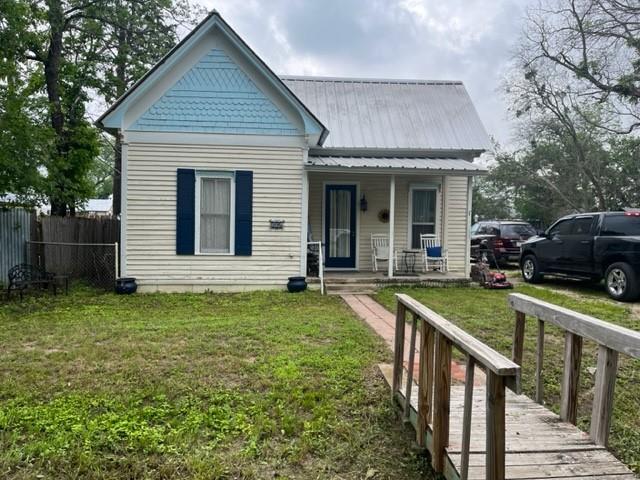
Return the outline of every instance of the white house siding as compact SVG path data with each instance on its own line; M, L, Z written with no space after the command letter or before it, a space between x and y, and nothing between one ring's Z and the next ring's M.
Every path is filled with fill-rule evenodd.
M468 177L453 176L445 177L444 199L445 205L444 213L445 217L444 228L444 242L448 249L449 261L449 269L452 271L464 272L469 262L468 255L468 231L470 219L470 213L468 210Z
M408 247L408 227L409 189L411 184L441 184L438 194L438 234L449 251L450 271L464 274L468 260L467 237L468 221L467 194L468 176L458 176L396 175L395 230L395 249L400 250ZM329 173L313 171L309 173L309 220L314 240L322 240L323 214L323 186L325 182L355 183L359 185L357 206L358 214L358 248L357 269L363 271L372 270L371 253L371 233L389 233L389 224L378 221L378 211L389 208L389 192L390 176L383 174L373 174ZM368 201L368 212L359 212L359 200L363 193Z
M286 147L239 147L204 145L129 143L127 148L126 223L126 274L137 278L142 291L162 290L167 291L237 290L255 288L284 287L289 276L299 274L300 259L302 169L302 148ZM176 255L176 172L179 167L212 170L250 170L254 171L252 250L252 256L210 255ZM270 230L269 219L282 219L286 222L282 231Z

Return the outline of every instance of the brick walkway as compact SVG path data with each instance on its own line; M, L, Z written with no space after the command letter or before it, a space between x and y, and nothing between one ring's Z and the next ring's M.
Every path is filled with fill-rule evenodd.
M345 294L340 296L353 311L373 329L379 336L383 338L389 349L393 351L395 338L395 315L367 295L353 295ZM452 360L451 364L452 376L452 380L464 383L465 375L465 365ZM411 331L410 324L406 322L405 329L405 338L404 359L405 369L408 365L408 361L410 346ZM419 360L419 350L417 346L416 349L414 368L414 377L417 381L419 370L418 364ZM474 384L480 385L484 383L484 375L476 369ZM416 346L420 345L420 332L418 331L416 337Z

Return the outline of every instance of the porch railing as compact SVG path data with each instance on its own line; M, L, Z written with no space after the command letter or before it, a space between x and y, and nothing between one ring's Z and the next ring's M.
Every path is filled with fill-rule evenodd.
M313 246L317 247L318 251L318 275L320 286L321 294L323 295L325 294L324 275L324 263L322 247L322 243L319 241L311 241L313 242L308 242L308 246Z
M434 471L442 473L445 468L446 449L449 442L449 421L451 381L451 368L452 346L456 348L466 356L466 373L464 391L460 479L466 480L469 466L474 379L474 371L476 364L486 372L486 474L487 479L504 479L505 462L505 389L509 388L516 391L520 390L520 366L489 347L408 295L396 293L397 305L392 390L394 399L399 401L405 420L409 420L412 409L411 401L413 384L413 375L418 329L420 330L417 415L417 443L423 447L427 446L427 436L432 437L429 443ZM405 323L407 314L411 315L411 327L407 371L404 370L405 351ZM405 391L401 392L405 375Z

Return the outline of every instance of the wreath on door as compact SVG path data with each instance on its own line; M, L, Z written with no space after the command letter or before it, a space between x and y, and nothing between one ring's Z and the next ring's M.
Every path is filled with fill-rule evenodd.
M383 209L378 212L378 218L380 222L384 223L388 223L389 221L389 210L387 209Z

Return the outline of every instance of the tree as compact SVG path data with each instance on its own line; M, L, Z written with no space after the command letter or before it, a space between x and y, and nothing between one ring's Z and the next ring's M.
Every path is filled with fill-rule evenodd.
M25 78L30 75L29 65L20 65L18 58L24 49L24 40L17 33L25 30L29 11L26 3L0 0L0 43L3 47L0 57L0 197L10 193L15 194L20 201L35 202L39 189L41 177L39 170L49 156L50 140L51 135L48 127L39 117L38 112L47 107L34 93L34 85Z
M620 0L547 0L530 12L521 45L514 59L513 67L505 82L505 92L518 130L515 149L498 156L489 178L493 183L512 192L514 207L520 216L527 218L537 217L547 223L566 213L617 209L637 203L640 183L637 166L630 160L638 151L638 143L633 132L640 119L638 108L640 53L638 40L640 8Z
M74 214L76 206L94 193L96 186L96 160L100 152L100 133L90 122L86 112L89 97L99 93L109 103L119 96L177 41L177 28L192 10L184 0L0 0L0 88L0 115L0 191L7 191L40 193L50 199L52 215ZM119 187L119 165L115 166L114 184ZM119 152L119 138L115 149Z
M73 213L76 205L91 193L86 175L97 152L97 132L86 119L85 108L88 90L94 77L101 23L92 18L91 12L97 10L96 0L60 0L32 1L17 0L8 5L4 37L10 40L0 44L0 55L7 61L0 75L8 85L28 85L26 89L15 88L8 90L5 105L15 107L14 114L8 121L13 128L20 124L19 119L24 120L23 125L27 127L26 119L30 119L35 129L44 132L42 122L45 117L49 124L47 136L52 144L46 159L39 158L31 153L24 161L39 164L40 187L51 203L52 213L58 215ZM30 102L47 105L43 111L27 109ZM3 138L3 148L11 148L12 138ZM19 11L20 21L14 18ZM19 156L14 162L24 160Z
M495 188L508 191L517 215L525 219L539 219L546 225L564 214L600 210L603 201L606 209L613 210L640 205L640 141L632 137L607 133L587 122L573 124L577 139L552 117L545 117L544 122L541 118L521 131L522 142L529 140L520 148L511 152L497 152L495 165L491 169L488 179ZM594 187L593 181L594 171L599 176L598 189ZM585 168L577 165L582 162L591 167Z
M527 25L522 50L528 58L530 69L539 70L544 63L547 68L555 68L556 74L564 76L563 92L574 98L591 97L591 102L607 106L611 115L618 118L619 127L612 131L628 133L640 127L640 4L635 0L548 0L540 3L539 7L529 11ZM603 128L610 128L604 123Z
M513 217L514 213L510 196L510 189L496 183L490 178L476 178L473 185L472 212L472 221L487 219L508 219Z

